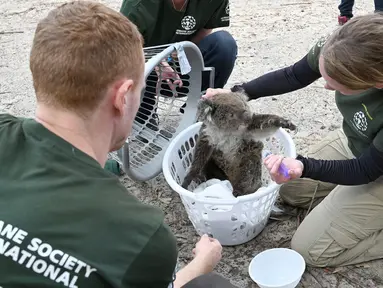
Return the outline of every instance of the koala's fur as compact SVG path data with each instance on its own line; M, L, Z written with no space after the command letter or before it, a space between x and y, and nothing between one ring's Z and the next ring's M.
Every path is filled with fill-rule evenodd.
M199 103L198 112L198 119L203 122L196 145L193 160L190 168L181 186L187 188L193 180L198 183L205 181L212 178L217 178L222 180L227 179L232 183L234 196L246 195L254 192L261 187L262 175L262 155L263 145L262 141L266 138L274 134L279 127L295 130L295 125L289 121L276 115L268 114L256 114L252 112L248 104L248 98L243 92L232 92L234 93L219 94L207 99L201 99Z

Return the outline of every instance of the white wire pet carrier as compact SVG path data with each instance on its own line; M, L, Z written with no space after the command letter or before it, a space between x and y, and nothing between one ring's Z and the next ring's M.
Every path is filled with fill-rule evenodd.
M263 164L262 179L262 187L257 191L251 194L232 198L214 198L198 197L198 194L184 189L181 184L189 169L193 160L194 151L198 138L200 128L202 123L198 122L183 131L174 138L168 148L164 156L163 165L163 173L166 180L172 189L179 194L181 199L190 219L198 234L207 234L219 240L222 245L238 245L249 241L256 237L265 227L278 194L280 186L271 180L268 172ZM296 157L296 151L295 146L290 136L284 129L280 128L272 137L264 140L264 151L270 151L271 153L284 155L288 157ZM193 191L196 186L192 184L188 189Z
M132 134L121 149L110 154L111 158L117 160L130 178L137 181L145 181L153 178L162 172L162 160L167 147L175 136L183 130L196 122L196 115L197 107L201 94L202 72L210 73L210 88L214 83L214 67L205 67L202 55L198 47L193 42L185 41L166 45L144 48L146 87L141 95L141 102L139 110L134 121ZM182 87L176 86L177 75L182 81ZM169 65L176 73L169 72Z

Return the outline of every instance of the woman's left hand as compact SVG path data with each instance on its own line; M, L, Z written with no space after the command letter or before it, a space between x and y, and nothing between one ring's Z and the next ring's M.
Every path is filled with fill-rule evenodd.
M273 181L274 181L278 184L282 184L294 179L300 178L302 174L304 166L302 162L293 158L284 158L283 156L271 154L264 159L264 164L268 170ZM281 164L286 169L289 176L287 177L280 172Z
M210 88L209 87L206 91L206 92L202 97L202 98L207 99L211 98L216 95L220 94L224 94L232 92L231 91L230 89L214 88L216 89Z

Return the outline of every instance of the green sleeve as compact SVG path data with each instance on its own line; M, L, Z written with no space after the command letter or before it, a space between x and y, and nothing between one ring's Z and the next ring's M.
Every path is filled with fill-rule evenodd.
M383 129L379 131L375 137L373 141L373 145L381 152L383 152Z
M133 262L123 280L123 288L164 288L173 287L173 282L175 279L175 271L177 263L177 256L178 252L177 247L176 240L169 227L164 224L163 223L153 235L139 255Z
M230 7L229 0L224 0L219 6L214 13L211 18L206 24L204 28L207 29L212 29L222 27L228 27L230 23Z
M319 73L319 59L321 52L322 49L327 40L328 36L323 36L325 37L320 38L318 42L311 48L308 54L308 63L310 67L310 68Z
M5 113L1 113L0 116L0 128L4 127L10 124L18 123L24 118L19 118L9 114Z
M119 11L136 25L138 29L142 35L145 41L145 43L148 42L149 32L149 27L153 26L155 21L155 17L157 17L158 11L152 11L158 9L158 4L152 3L154 1L148 0L124 0Z

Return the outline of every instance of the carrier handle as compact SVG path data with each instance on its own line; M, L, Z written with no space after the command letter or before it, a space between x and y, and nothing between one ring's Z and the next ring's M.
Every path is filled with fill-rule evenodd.
M214 88L215 72L215 67L204 67L203 73L204 72L210 72L209 81L209 86L210 88Z

